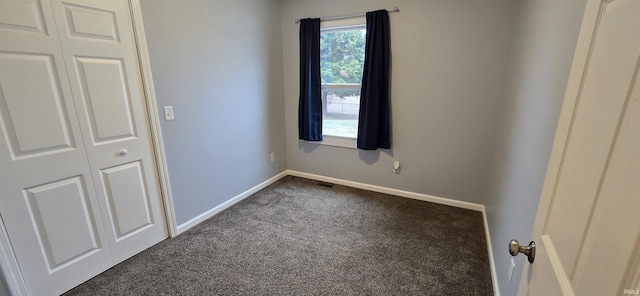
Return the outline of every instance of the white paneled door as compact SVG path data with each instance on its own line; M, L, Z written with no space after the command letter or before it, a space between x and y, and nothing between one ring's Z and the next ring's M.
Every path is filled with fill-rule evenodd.
M150 131L129 8L127 0L111 1L79 0L67 1L51 0L63 55L78 116L83 141L88 157L109 243L114 262L118 263L167 237L153 154Z
M534 231L534 239L538 245L534 263L525 267L518 295L634 295L640 292L640 56L640 0L614 0L610 1L590 1L587 8L565 102Z
M0 212L31 295L58 295L167 237L148 121L128 2L124 0L112 1L51 0L35 1L0 0L0 183Z

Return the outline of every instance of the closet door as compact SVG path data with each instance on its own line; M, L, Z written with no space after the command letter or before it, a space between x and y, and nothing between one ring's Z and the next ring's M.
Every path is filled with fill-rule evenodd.
M66 71L51 7L49 2L0 0L0 212L22 271L32 295L56 295L65 291L112 266L112 262L95 188Z
M58 295L167 237L139 68L129 10L127 1L0 0L0 212L31 295Z
M81 129L101 209L110 248L115 264L159 242L168 236L163 213L162 202L153 154L153 150L131 18L127 0L94 1L90 0L51 0L52 5L64 57Z

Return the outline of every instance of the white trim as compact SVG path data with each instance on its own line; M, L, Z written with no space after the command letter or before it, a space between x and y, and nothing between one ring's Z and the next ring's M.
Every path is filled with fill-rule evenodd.
M7 232L2 219L0 219L0 265L10 293L15 296L23 296L29 295L27 284L23 277L16 258Z
M357 145L356 140L355 138L351 138L335 136L329 136L325 135L324 137L323 135L323 140L319 142L308 142L311 143L316 143L322 145L338 147L354 149L357 149Z
M290 170L285 171L289 175L326 182L352 187L376 192L425 201L467 209L482 212L484 208L484 205L446 198L423 194L396 189L362 183L346 180L334 178L313 174Z
M487 249L489 257L489 261L491 273L493 289L494 296L500 296L499 286L497 276L497 272L495 266L495 262L492 247L492 245L486 212L485 206L482 206L482 213L484 226L487 245Z
M350 90L348 89L356 90L360 90L363 84L359 83L324 83L326 84L321 84L321 89L325 90L326 89L345 89Z
M209 218L210 218L226 209L248 197L262 189L270 185L284 177L287 176L287 171L283 171L277 175L257 185L242 193L211 209L188 221L178 226L177 229L178 235L186 231L204 221Z
M135 39L143 87L146 99L146 103L150 129L155 155L156 165L163 201L165 215L165 219L170 236L174 237L179 234L175 215L175 211L171 191L168 170L165 156L159 117L150 64L140 4L140 0L129 0Z

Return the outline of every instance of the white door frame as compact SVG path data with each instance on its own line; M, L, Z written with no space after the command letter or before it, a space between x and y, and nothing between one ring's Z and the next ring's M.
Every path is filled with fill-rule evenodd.
M141 76L145 98L149 124L153 146L154 157L156 161L156 165L163 203L165 219L170 237L175 237L178 233L173 201L170 187L169 178L163 144L157 105L153 83L151 69L141 11L140 0L128 0L133 24L135 42L137 47L137 51ZM12 248L8 234L0 217L0 270L4 276L8 286L9 291L15 296L28 296L29 293L26 282L22 275L19 265Z
M164 149L156 98L154 88L149 57L141 11L140 0L129 0L130 8L134 31L135 40L137 47L138 58L146 101L147 110L153 144L159 182L161 187L161 193L164 202L165 218L170 237L174 237L178 235L177 224L175 217L174 206L170 186L168 171Z

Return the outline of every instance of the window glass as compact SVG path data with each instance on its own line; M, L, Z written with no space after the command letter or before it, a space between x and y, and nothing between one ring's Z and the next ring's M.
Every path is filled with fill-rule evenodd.
M357 138L357 130L361 83L363 70L366 35L366 26L353 26L349 27L323 29L321 32L320 53L323 112L323 135L351 138Z

